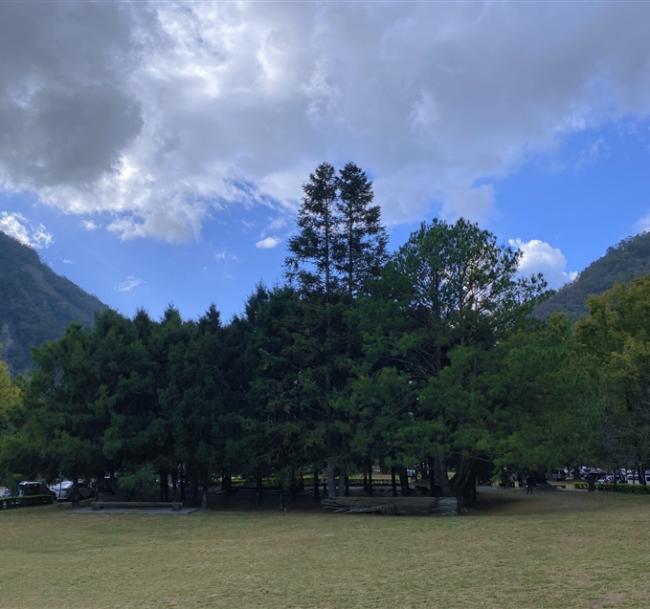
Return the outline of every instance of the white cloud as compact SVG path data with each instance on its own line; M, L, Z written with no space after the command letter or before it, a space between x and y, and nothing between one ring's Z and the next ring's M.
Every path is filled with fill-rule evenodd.
M120 292L130 292L134 290L145 283L143 280L132 275L130 275L126 278L116 286L116 290Z
M65 258L61 261L65 264L70 265L74 265L74 261L70 259Z
M279 216L275 218L271 219L266 227L266 230L271 231L281 229L285 227L289 224L289 220L287 216Z
M198 237L205 219L226 205L279 204L283 211L295 209L307 174L323 159L340 164L352 158L377 178L375 191L389 223L418 220L435 204L445 217L489 218L494 204L491 182L517 169L528 157L553 149L565 136L627 116L648 116L650 106L650 39L647 35L649 3L360 3L43 3L37 12L27 3L0 2L0 189L32 191L42 202L79 215L109 213L113 219L106 227L124 239L153 238L176 242ZM604 154L599 144L577 162L582 165Z
M256 248L261 249L271 249L276 247L281 241L280 239L270 236L256 242Z
M97 230L99 226L95 221L91 220L82 220L82 225L84 229L90 232Z
M522 274L527 275L542 273L551 288L558 288L577 277L578 273L574 271L568 271L566 258L560 249L552 247L549 243L534 239L526 242L518 238L509 240L509 246L518 249L522 252L519 269Z
M50 246L54 240L53 236L46 228L43 224L33 224L20 213L4 211L0 213L0 231L8 235L23 244L36 249L44 249Z
M220 262L229 261L236 262L240 259L236 254L224 248L215 252L215 261Z
M650 212L649 212L636 223L636 229L640 232L646 232L650 231Z

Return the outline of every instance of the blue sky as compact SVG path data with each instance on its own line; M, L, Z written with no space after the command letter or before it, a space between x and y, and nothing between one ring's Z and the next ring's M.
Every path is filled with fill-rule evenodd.
M34 246L53 269L127 315L142 307L157 317L172 303L187 317L196 317L214 302L226 318L239 312L257 282L280 282L287 239L293 229L302 184L317 163L355 161L372 175L394 248L424 219L469 217L523 251L522 273L542 271L557 288L615 243L650 226L650 44L644 24L650 19L650 5L638 3L548 4L471 3L457 4L206 4L41 4L42 11L19 3L0 7L0 132L0 229Z

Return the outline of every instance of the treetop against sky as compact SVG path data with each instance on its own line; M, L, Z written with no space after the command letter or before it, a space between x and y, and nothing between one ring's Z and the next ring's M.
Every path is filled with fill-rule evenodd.
M187 316L197 317L212 300L227 317L237 312L260 278L271 284L280 279L288 241L295 233L302 184L322 160L340 168L351 159L367 171L389 230L389 252L401 244L423 219L469 217L523 251L522 271L544 272L551 286L557 288L618 240L648 227L648 151L650 96L650 42L646 32L650 6L644 3L322 3L11 3L0 5L0 133L0 229L38 248L50 266L126 314L143 305L157 317L171 301Z

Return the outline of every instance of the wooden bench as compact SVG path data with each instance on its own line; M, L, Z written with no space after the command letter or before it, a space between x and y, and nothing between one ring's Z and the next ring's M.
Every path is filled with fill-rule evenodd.
M158 502L136 501L93 501L92 506L93 510L108 509L170 509L174 511L180 511L183 507L182 502Z

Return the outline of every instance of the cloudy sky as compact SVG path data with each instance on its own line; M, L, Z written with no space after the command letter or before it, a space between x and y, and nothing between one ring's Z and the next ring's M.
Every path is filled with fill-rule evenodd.
M239 311L257 281L278 282L304 179L321 160L338 165L353 159L372 176L394 248L424 219L470 217L496 233L501 241L523 249L522 272L542 271L557 288L618 240L650 227L650 2L582 3L294 3L227 3L3 2L0 11L0 230L34 246L50 266L126 314L142 305L156 316L171 302L187 316L197 316L214 301L227 317Z

